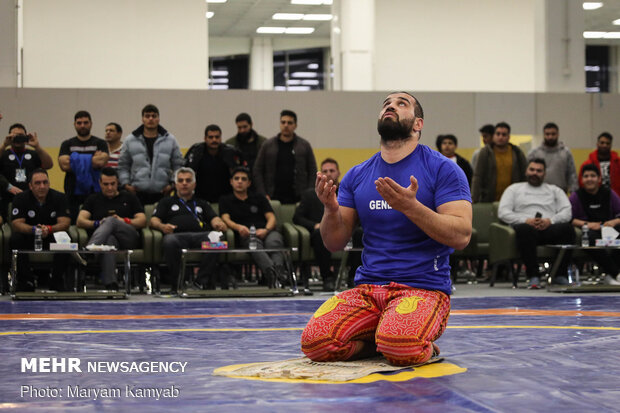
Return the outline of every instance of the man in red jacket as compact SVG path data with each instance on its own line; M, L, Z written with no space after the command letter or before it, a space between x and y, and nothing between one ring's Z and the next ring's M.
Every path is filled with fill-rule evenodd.
M597 139L597 149L588 155L588 159L581 165L579 175L579 186L583 186L581 178L584 165L589 164L595 164L601 172L602 181L601 186L613 190L616 194L620 195L620 158L617 152L611 150L612 142L613 138L611 134L607 132L602 132Z

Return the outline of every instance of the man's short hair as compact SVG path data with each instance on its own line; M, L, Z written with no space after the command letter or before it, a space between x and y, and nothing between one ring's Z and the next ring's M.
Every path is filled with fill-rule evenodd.
M147 104L142 110L142 116L143 116L147 113L155 113L159 115L159 110L155 105L151 104Z
M249 123L251 125L253 124L252 119L250 115L246 113L239 113L235 119L235 123L242 122L244 121Z
M546 170L546 163L544 159L542 158L534 158L530 160L529 159L528 166L530 163L534 163L541 164L543 165L545 170Z
M507 128L509 135L511 131L511 128L509 124L503 121L498 123L495 126L494 132L499 128Z
M438 135L436 142L436 144L437 148L440 152L443 141L447 139L453 141L453 142L457 147L458 145L458 140L455 135L451 134L447 134L445 135Z
M235 176L235 174L240 173L245 173L250 181L252 180L250 169L244 166L238 166L233 169L231 174L231 178Z
M547 129L557 129L555 130L559 131L559 128L557 124L553 122L547 122L543 127L543 131Z
M610 142L613 141L613 136L608 132L603 132L597 137L597 141L602 137L604 137L610 140Z
M111 122L106 125L106 126L110 126L111 125L115 127L117 133L122 133L123 129L122 128L119 124L114 122Z
M297 123L297 117L296 113L290 110L286 109L284 110L282 110L280 114L280 118L284 117L285 116L291 117L293 118L295 123Z
M36 168L31 172L29 182L31 183L34 175L40 173L44 174L49 178L48 172L45 169L41 168Z
M488 134L490 135L494 134L495 128L492 124L484 124L479 130L480 133L483 134Z
M335 159L328 157L323 160L320 165L322 169L322 166L326 163L331 163L335 164L338 170L339 170L339 165L337 161Z
M585 164L582 168L581 173L581 177L587 171L591 171L595 173L596 175L600 177L601 176L600 171L597 165L595 164Z
M222 131L221 129L218 125L214 124L209 124L211 125L206 126L204 133L205 136L207 136L208 132L213 131L219 132L221 135Z
M92 120L90 113L84 110L81 110L77 112L76 113L74 116L74 121L78 120L77 119L87 117L91 122Z
M178 175L181 174L191 174L192 178L192 182L196 182L196 177L195 172L192 168L186 167L181 167L174 172L174 181L176 182L178 179Z
M101 169L101 173L102 177L104 175L110 177L114 176L115 177L118 179L119 178L118 173L116 168L109 167L105 167Z
M9 128L8 133L12 133L10 132L15 128L20 128L22 129L27 133L26 127L23 124L19 123L13 123Z

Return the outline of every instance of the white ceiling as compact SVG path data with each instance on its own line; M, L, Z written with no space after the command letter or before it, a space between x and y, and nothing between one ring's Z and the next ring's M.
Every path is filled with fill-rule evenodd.
M261 26L294 27L315 27L315 32L309 35L279 35L269 34L270 37L289 37L293 36L312 37L329 37L331 21L296 21L272 20L272 14L277 13L331 14L331 6L310 6L290 4L290 0L229 0L225 3L208 3L208 10L215 13L214 17L209 20L209 35L215 37L246 37L257 36L256 29Z
M273 13L284 13L327 14L331 13L331 6L307 6L290 4L290 0L229 0L225 3L208 3L208 9L216 14L209 21L209 35L215 37L246 37L257 36L256 29L261 26L302 27L315 27L315 32L309 35L267 35L273 37L286 37L297 36L317 38L329 37L331 21L294 21L272 20ZM603 0L604 6L596 10L584 11L585 17L585 31L620 31L620 26L613 26L612 21L620 18L620 0Z

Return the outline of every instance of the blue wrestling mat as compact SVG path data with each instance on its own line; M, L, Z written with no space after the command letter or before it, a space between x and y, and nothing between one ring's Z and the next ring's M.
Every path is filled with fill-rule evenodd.
M444 361L424 368L446 365L458 366L459 372L443 371L433 377L401 377L393 380L394 373L368 383L315 384L301 381L275 382L215 376L213 370L231 365L300 358L299 341L302 329L323 300L211 300L207 301L159 300L128 302L0 302L0 339L3 355L0 371L0 411L57 412L123 411L140 412L200 411L215 412L316 412L336 408L340 411L493 412L618 411L620 352L620 296L560 297L536 297L453 298L448 329L438 341Z

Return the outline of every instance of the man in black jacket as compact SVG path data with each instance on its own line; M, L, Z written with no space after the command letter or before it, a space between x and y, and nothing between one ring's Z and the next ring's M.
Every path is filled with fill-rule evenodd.
M470 163L463 157L459 155L455 152L458 146L458 141L455 135L451 134L447 134L445 135L438 135L436 142L437 150L442 154L456 163L464 172L467 178L468 182L471 188L471 183L473 174L473 170Z
M230 184L231 173L234 168L240 166L247 166L240 151L235 147L222 143L222 133L221 129L218 125L212 124L206 127L205 131L204 142L196 143L190 148L185 157L185 165L193 169L196 174L196 196L209 202L216 203L222 195L228 194L232 192L232 188Z

